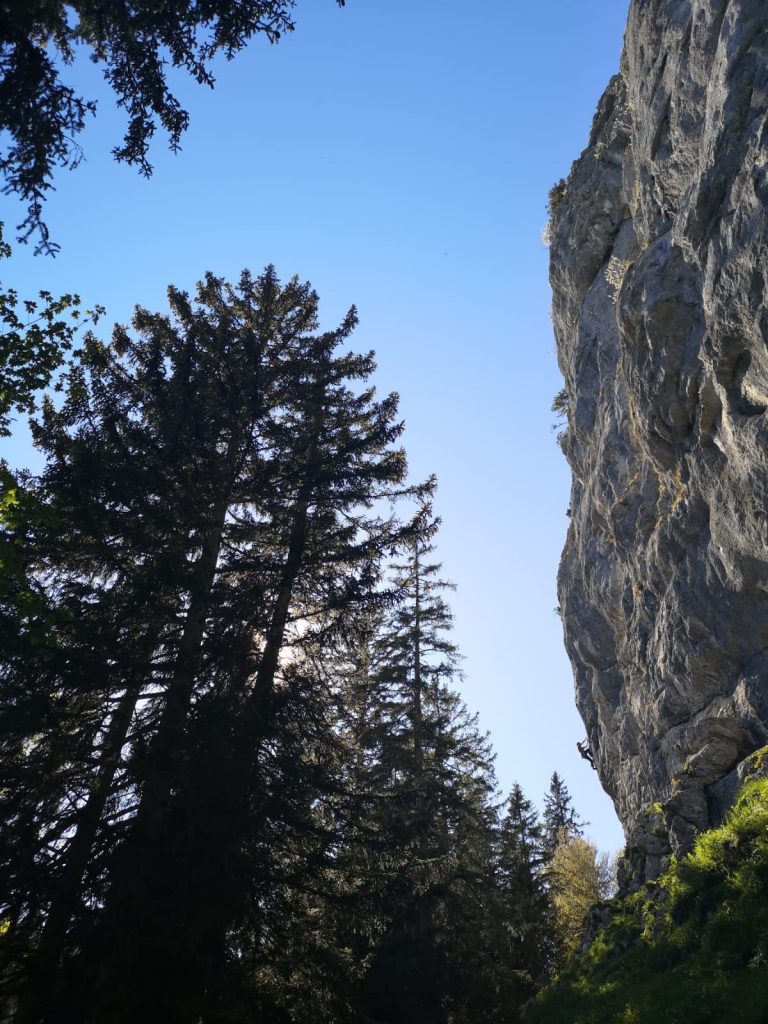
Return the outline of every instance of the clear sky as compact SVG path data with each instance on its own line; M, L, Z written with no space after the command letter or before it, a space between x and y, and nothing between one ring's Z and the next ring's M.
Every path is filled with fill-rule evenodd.
M342 10L331 0L298 0L297 31L273 48L259 39L231 63L219 66L214 92L179 79L177 90L192 118L180 155L171 156L159 134L152 153L156 173L149 182L110 160L109 151L120 139L123 121L93 66L83 61L73 71L79 87L99 99L99 115L82 138L86 160L75 173L60 172L46 210L48 223L63 252L53 261L18 246L2 277L26 296L39 288L79 291L86 303L107 305L109 320L127 321L134 303L160 310L168 282L190 290L206 270L231 278L273 262L282 278L295 274L312 282L320 295L323 326L334 326L351 303L360 310L356 347L377 350L379 388L400 392L413 477L438 474L439 550L445 574L455 582L456 638L465 656L464 698L493 738L500 782L506 790L516 779L539 805L553 769L563 775L592 836L604 850L621 846L621 829L595 775L575 751L584 731L573 705L572 677L555 611L555 573L567 526L569 475L552 433L551 399L561 386L549 313L548 252L540 241L548 188L565 174L585 144L598 98L618 66L627 5L624 0L349 0ZM22 442L2 451L15 464L32 462ZM16 205L4 197L1 217L9 226L22 218Z

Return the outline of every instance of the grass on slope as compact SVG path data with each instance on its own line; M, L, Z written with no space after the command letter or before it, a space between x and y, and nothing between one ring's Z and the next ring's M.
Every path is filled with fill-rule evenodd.
M691 853L673 864L664 876L646 889L614 904L617 915L597 937L589 951L576 959L562 975L527 1008L524 1024L768 1024L768 779L746 783L723 825L699 836Z

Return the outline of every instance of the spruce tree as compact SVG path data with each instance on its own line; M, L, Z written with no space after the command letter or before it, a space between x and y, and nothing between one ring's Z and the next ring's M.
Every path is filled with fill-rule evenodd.
M572 805L572 801L566 784L556 771L552 774L549 790L544 799L543 826L543 839L544 849L548 858L552 857L559 844L568 838L582 836L584 827L588 822L582 821Z
M294 1024L509 1022L548 970L548 903L541 870L547 847L528 801L515 788L500 826L490 749L456 691L460 665L440 566L432 560L431 483L408 486L395 395L378 400L370 383L373 357L347 351L355 311L335 331L318 332L316 295L295 279L282 286L269 268L232 286L208 274L194 297L170 288L170 315L137 309L131 328L117 327L109 345L91 335L64 381L64 404L46 403L33 436L47 463L5 511L1 540L14 569L0 595L2 722L0 975L5 1017L19 1024L75 1020L84 1024L290 1022ZM564 785L555 774L545 824L554 836L581 828Z
M353 310L338 330L317 334L317 296L295 279L282 288L270 267L258 279L244 272L236 288L208 274L194 298L170 288L171 316L136 310L132 333L118 327L109 347L89 337L79 364L69 373L63 410L47 406L35 437L49 462L37 486L59 524L39 537L34 574L69 609L68 626L45 679L14 666L30 697L53 692L65 711L43 729L40 760L45 763L48 747L65 746L42 824L40 789L32 773L20 798L44 863L8 948L7 977L17 979L19 1024L48 1018L65 1007L80 1020L154 1019L184 1022L222 1013L222 989L235 951L230 944L263 883L263 860L245 855L255 821L266 835L288 812L273 801L274 773L287 741L280 714L291 692L286 665L341 625L347 610L375 601L382 559L419 533L423 513L404 523L388 508L407 495L425 499L431 486L407 487L395 395L378 400L366 380L374 369L372 356L339 351L357 322ZM317 719L320 694L297 687L304 716ZM51 847L47 826L59 837Z
M545 871L547 860L542 826L532 802L526 797L517 782L510 791L499 833L498 862L498 878L501 895L503 927L500 931L499 944L507 967L505 999L519 1008L551 978L555 957L553 909Z
M364 967L354 1000L358 1018L373 1021L444 1021L477 1016L489 990L484 971L491 953L481 940L493 885L494 781L489 747L450 684L458 671L458 652L450 638L451 614L443 595L447 585L439 579L440 566L429 561L431 549L426 538L415 543L407 558L393 567L393 585L397 598L375 622L368 624L368 636L356 648L365 653L355 669L356 715L348 730L358 750L354 771L356 816L341 853L344 876L348 879L350 908L340 921L338 944L351 947Z

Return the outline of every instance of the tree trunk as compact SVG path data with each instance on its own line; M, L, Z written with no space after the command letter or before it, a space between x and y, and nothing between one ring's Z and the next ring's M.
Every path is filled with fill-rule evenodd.
M64 854L65 862L58 879L38 945L30 961L26 981L20 994L14 1024L37 1024L45 1018L56 989L56 974L64 949L68 929L80 900L79 888L90 859L105 806L109 797L141 689L135 682L124 693L110 722L103 746L103 759L93 788L78 816L77 828Z
M308 516L313 479L311 474L302 489L294 507L286 557L281 573L278 589L253 690L248 704L255 713L256 727L249 729L248 743L255 752L268 727L269 703L285 637L285 631L295 584L303 564L309 525ZM221 991L226 960L227 931L233 922L221 918L215 929L215 938L210 935L207 946L212 962L218 966L219 976L210 978L201 1019L204 1024L211 1024L221 1021L220 1011ZM241 776L243 785L235 813L239 816L247 815L253 776L254 759ZM225 858L228 851L222 851Z
M165 703L158 727L153 739L146 776L136 817L136 827L140 828L163 815L170 801L178 760L181 753L183 731L189 711L196 677L201 665L203 639L223 536L223 532L229 501L225 497L213 510L210 527L205 536L172 677L165 694Z
M98 964L98 984L88 1005L88 1021L109 1021L124 1013L134 1013L137 1020L146 1019L151 1005L167 1023L194 1020L180 1007L173 1006L173 994L170 988L164 1002L165 967L178 968L179 951L176 940L184 935L185 915L195 912L183 896L183 882L196 864L176 860L174 811L176 794L186 762L186 728L197 676L201 666L203 642L229 503L228 493L211 510L191 585L189 602L159 720L142 771L143 779L138 806L127 836L111 866L110 886L92 949L83 951L83 965L74 969L79 975L92 961ZM178 900L165 904L168 878L180 879ZM188 987L191 992L199 980L198 964L191 967Z
M424 780L423 719L423 689L421 665L421 584L418 542L416 542L414 557L415 587L414 604L414 621L413 638L414 672L412 702L412 709L414 740L414 761L417 790L422 793Z

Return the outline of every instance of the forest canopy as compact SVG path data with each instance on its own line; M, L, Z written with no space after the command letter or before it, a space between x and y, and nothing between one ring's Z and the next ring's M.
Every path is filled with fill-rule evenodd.
M283 284L269 266L257 277L245 270L235 285L208 273L193 294L169 287L169 313L136 308L131 325L115 327L110 343L89 334L64 371L62 402L46 399L31 429L45 465L38 475L18 474L0 523L4 586L0 592L0 834L0 993L13 1024L70 1019L89 1024L158 1019L181 1023L251 1020L303 1022L515 1021L522 1005L554 974L566 954L551 866L560 858L558 892L570 861L557 853L582 831L564 782L555 772L542 821L518 786L501 806L488 742L456 691L461 659L451 636L450 586L434 558L433 480L409 483L396 395L376 396L373 355L349 348L357 318L353 307L334 331L319 330L317 294L296 277Z

